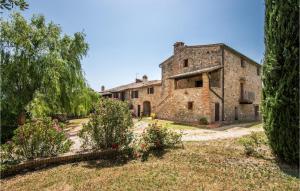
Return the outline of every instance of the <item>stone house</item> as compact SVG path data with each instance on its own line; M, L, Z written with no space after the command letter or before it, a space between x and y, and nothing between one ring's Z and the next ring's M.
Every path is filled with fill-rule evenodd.
M209 123L218 122L232 122L236 120L260 120L259 107L261 99L261 65L232 48L224 44L216 44L188 46L181 42L174 43L174 54L159 65L162 74L161 81L157 80L149 81L145 75L142 80L138 79L133 83L99 92L105 97L115 98L129 101L136 116L147 115L151 113L156 113L157 117L163 119L167 119L180 122L197 123L200 118L206 118Z

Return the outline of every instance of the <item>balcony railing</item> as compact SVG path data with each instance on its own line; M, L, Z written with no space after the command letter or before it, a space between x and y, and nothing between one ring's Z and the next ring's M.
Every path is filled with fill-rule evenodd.
M239 100L239 103L242 104L252 104L254 102L255 98L255 93L250 91L244 91L241 96Z

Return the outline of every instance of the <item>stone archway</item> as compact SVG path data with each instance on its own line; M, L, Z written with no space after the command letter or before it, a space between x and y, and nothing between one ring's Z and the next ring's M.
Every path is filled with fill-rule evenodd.
M150 116L151 112L151 103L148 101L144 101L143 104L143 115L146 116Z

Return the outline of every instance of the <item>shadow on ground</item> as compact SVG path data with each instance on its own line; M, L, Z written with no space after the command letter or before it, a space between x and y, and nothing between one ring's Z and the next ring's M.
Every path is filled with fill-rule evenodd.
M164 149L162 150L152 150L144 154L139 158L135 158L132 154L128 155L127 154L121 155L111 159L107 159L103 160L104 159L98 159L94 160L86 161L83 167L90 168L95 168L99 169L104 168L108 168L122 166L126 164L131 161L136 160L140 160L143 162L148 160L148 158L153 156L154 157L160 159L162 159L164 155L170 151L169 149ZM78 163L74 163L73 165L78 165ZM183 147L178 147L178 150L179 149ZM177 148L173 148L173 150L176 149L177 149Z
M278 165L281 171L290 176L300 179L300 176L299 172L300 174L299 166L293 165L289 165L280 161L277 161L277 165Z

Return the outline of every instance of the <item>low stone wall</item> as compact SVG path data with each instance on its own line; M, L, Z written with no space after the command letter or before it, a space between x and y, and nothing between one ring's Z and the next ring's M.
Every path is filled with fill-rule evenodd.
M81 153L69 155L53 157L48 158L44 158L26 161L19 164L14 165L6 169L1 171L1 178L3 178L21 173L25 171L29 171L37 169L45 168L45 167L53 165L69 163L88 160L99 159L112 159L121 154L121 151L115 150L104 150L106 151L91 152L85 153Z

